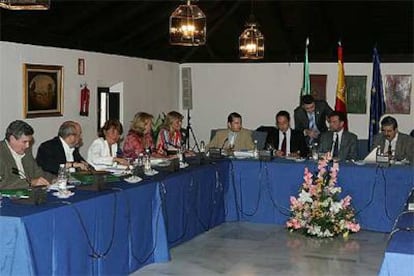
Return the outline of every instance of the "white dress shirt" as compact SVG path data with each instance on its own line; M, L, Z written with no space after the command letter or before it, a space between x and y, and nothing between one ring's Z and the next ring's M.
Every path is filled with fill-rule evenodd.
M398 133L396 133L395 137L390 141L387 139L385 139L385 143L384 145L383 152L384 154L388 154L388 149L390 142L391 144L391 148L392 152L394 152L395 154L397 139L398 141Z
M22 163L22 159L25 155L26 154L22 154L22 155L15 152L11 147L7 141L8 140L5 140L8 147L14 160L15 160L16 165L19 172L19 175L20 179L25 179L25 173L24 168Z
M100 165L109 165L109 166L113 164L113 160L116 155L118 149L118 145L116 143L111 145L111 150L110 152L109 145L107 142L104 138L100 137L93 141L88 150L87 158L87 162L93 165L93 166Z
M339 153L340 147L341 145L342 137L344 129L342 129L338 132L333 132L332 143L331 154L333 154L334 147L335 135L337 135L338 151L338 155Z
M65 141L65 140L60 137L58 138L61 140L65 154L66 160L66 162L74 162L73 151L74 153L75 148L70 147Z

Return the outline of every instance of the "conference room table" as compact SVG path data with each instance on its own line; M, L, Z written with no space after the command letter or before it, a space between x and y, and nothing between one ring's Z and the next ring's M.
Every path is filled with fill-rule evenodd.
M395 275L412 275L414 272L414 211L409 211L408 209L401 213L396 222L393 230L390 234L384 257L379 274L380 276Z
M122 181L111 183L106 190L98 192L76 189L74 196L64 200L48 195L48 203L36 206L3 199L3 205L0 209L0 275L126 275L150 263L168 261L170 248L182 243L226 221L247 221L265 223L284 224L289 216L289 196L296 196L303 181L303 168L316 169L316 163L277 159L272 161L224 159L220 160L207 160L201 164L192 164L188 167L172 173L159 169L160 173L135 184ZM340 168L338 184L343 187L343 195L351 194L357 213L357 218L363 229L388 232L413 186L413 167L399 166L384 168L343 164Z
M272 161L240 160L235 159L231 161L230 176L230 182L225 196L226 212L226 221L247 221L283 225L290 216L290 196L297 197L303 181L304 170L306 166L311 172L317 171L317 163L312 161L297 162L293 160L276 159ZM402 212L410 191L414 186L414 166L397 165L389 167L381 167L374 165L365 165L361 166L350 163L340 163L337 184L342 188L341 197L352 196L352 204L356 213L356 218L362 229L383 232L390 232L397 216Z

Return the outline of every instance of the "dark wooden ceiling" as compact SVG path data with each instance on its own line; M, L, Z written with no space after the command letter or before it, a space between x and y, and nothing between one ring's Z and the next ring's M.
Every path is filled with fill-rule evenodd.
M413 62L413 11L414 1L253 1L247 1L201 0L195 3L205 12L207 19L207 45L196 47L170 46L168 39L169 16L182 1L60 1L52 0L51 9L47 11L16 11L0 10L0 39L6 41L83 50L187 63L192 62L246 62L238 60L238 37L243 30L246 21L252 10L260 25L260 29L265 37L265 58L261 62L303 62L305 38L310 36L309 57L310 62L336 62L336 47L338 39L342 41L345 62L372 62L372 49L376 44L383 62Z

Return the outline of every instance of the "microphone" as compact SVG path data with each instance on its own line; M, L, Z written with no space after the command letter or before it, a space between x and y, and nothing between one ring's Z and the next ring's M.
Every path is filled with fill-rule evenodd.
M224 147L226 142L229 140L228 137L223 141L222 147L221 145L220 150L220 151L223 150Z
M17 168L13 167L12 169L12 173L18 176L22 179L26 181L29 185L30 188L32 186L31 182L31 178L30 180L23 171L21 171Z
M186 144L188 137L187 133L187 129L183 128L180 129L181 139L181 144L184 145Z

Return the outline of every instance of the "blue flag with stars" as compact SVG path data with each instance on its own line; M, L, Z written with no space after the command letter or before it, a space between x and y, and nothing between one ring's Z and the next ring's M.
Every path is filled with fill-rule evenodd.
M379 133L380 127L380 121L381 117L385 112L385 105L384 96L383 85L380 66L380 60L378 52L375 47L373 50L373 70L371 91L370 114L369 129L368 146L370 151L372 145L374 136Z

